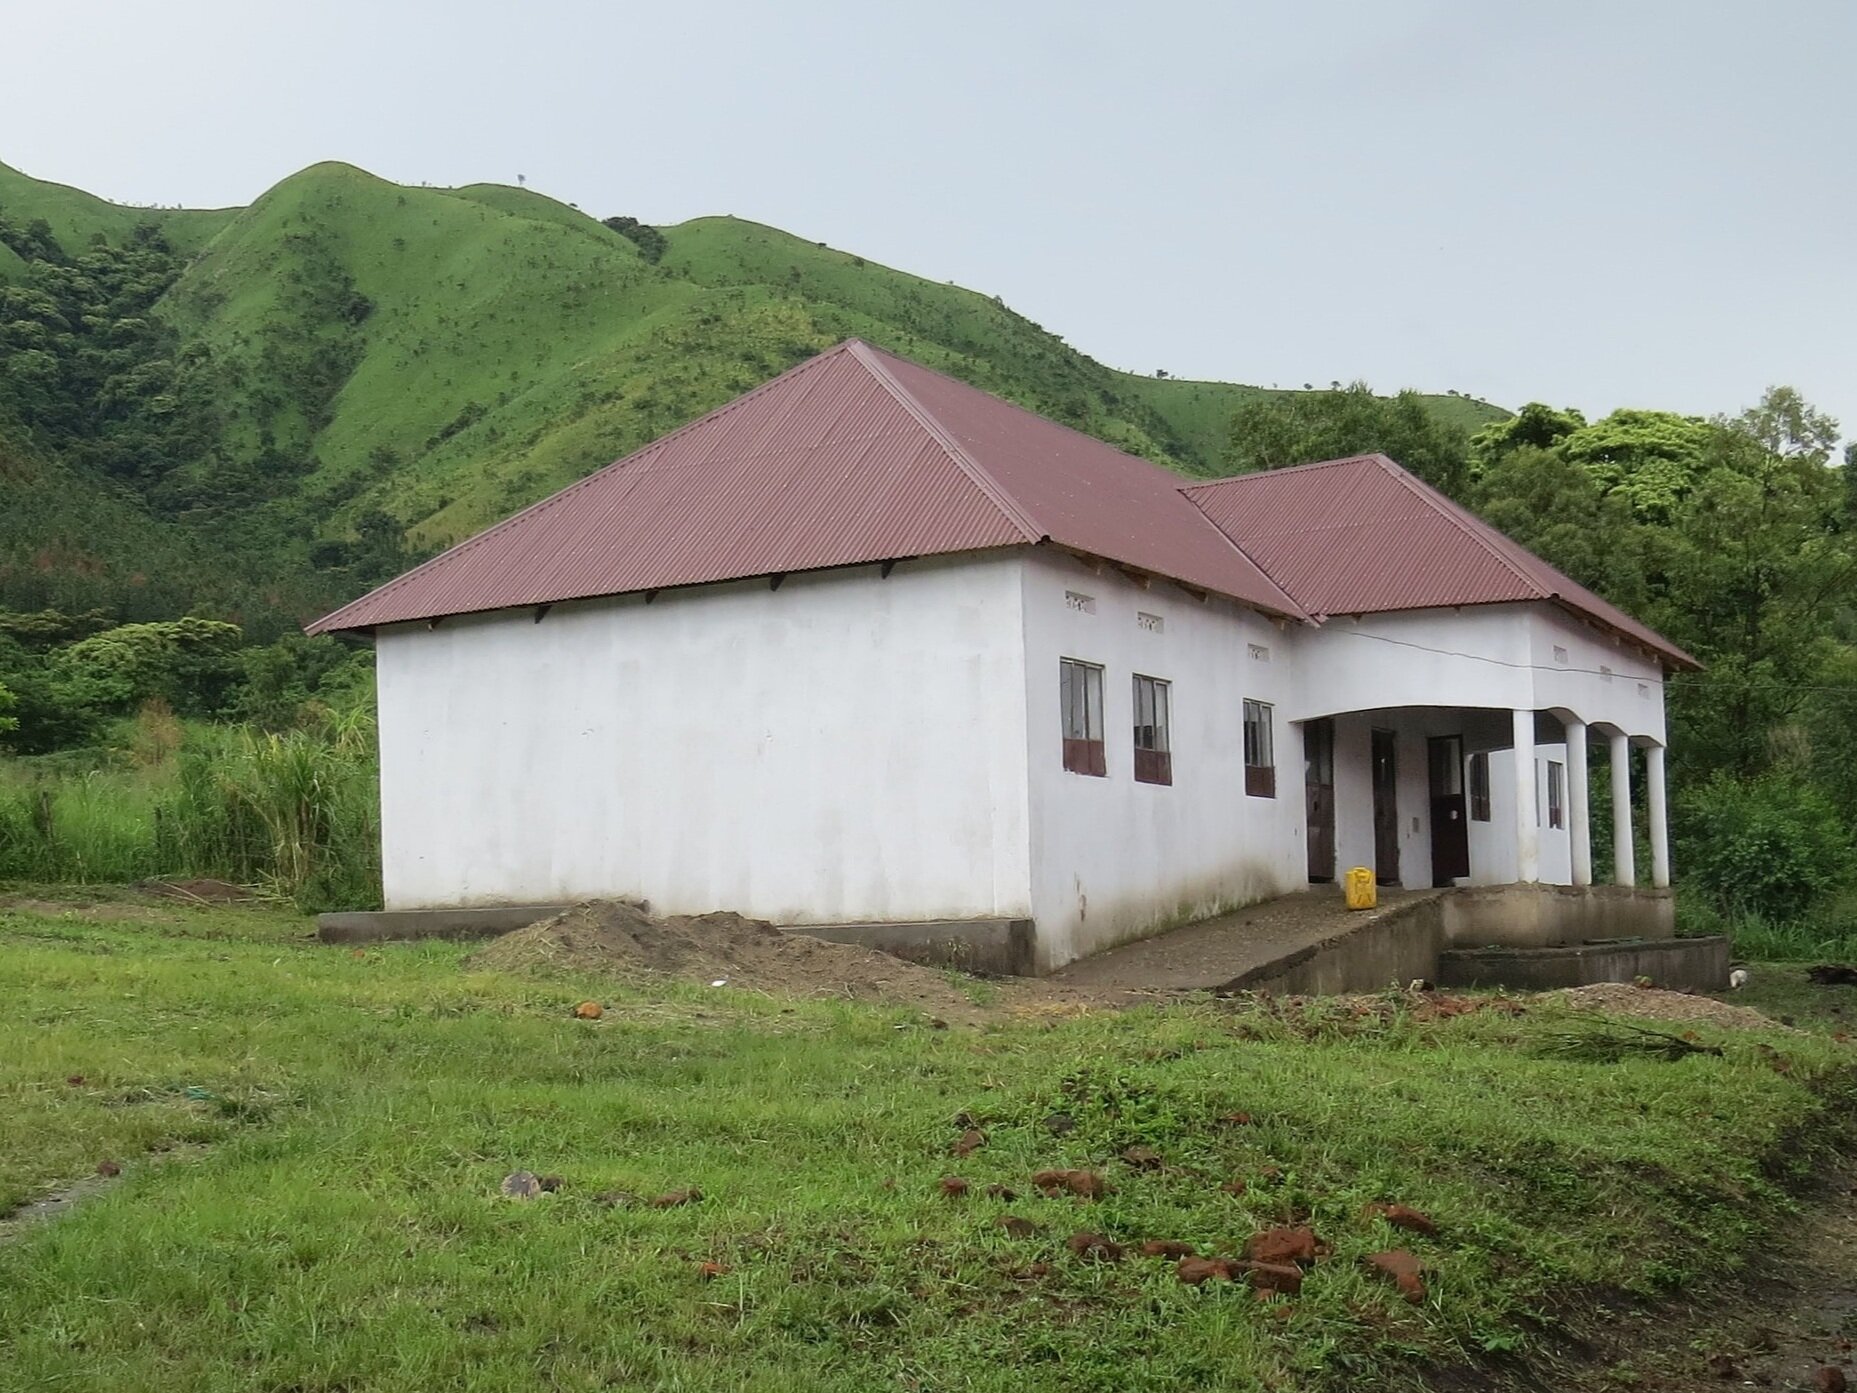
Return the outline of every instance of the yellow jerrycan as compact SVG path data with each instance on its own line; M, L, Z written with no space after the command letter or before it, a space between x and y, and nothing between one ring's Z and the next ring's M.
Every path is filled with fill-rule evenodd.
M1347 908L1351 910L1367 910L1377 907L1377 888L1373 870L1365 867L1349 868L1345 875L1345 895Z

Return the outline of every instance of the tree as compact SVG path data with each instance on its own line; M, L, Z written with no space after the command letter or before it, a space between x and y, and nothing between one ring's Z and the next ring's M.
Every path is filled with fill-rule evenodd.
M1584 415L1574 408L1556 409L1539 402L1525 404L1514 416L1485 427L1470 438L1473 467L1478 472L1493 467L1512 451L1526 447L1547 451L1587 424Z
M1570 432L1559 443L1560 452L1569 460L1587 470L1602 491L1623 497L1640 519L1668 524L1704 470L1706 453L1717 435L1718 427L1700 418L1665 412L1621 409L1598 421Z
M658 262L668 246L668 240L658 228L640 222L637 218L628 216L613 216L601 220L604 226L633 242L639 249L645 260L652 263Z
M0 735L8 734L17 730L19 721L12 713L17 704L16 698L4 684L0 682Z
M1643 611L1649 599L1646 576L1655 552L1655 535L1636 521L1627 503L1600 490L1590 474L1555 449L1528 444L1504 448L1501 454L1481 471L1466 500L1486 520L1584 585L1629 611Z
M1466 482L1469 444L1465 430L1435 418L1417 392L1405 390L1390 398L1376 396L1363 382L1343 388L1263 398L1242 406L1232 418L1230 440L1223 458L1234 472L1243 473L1372 452L1384 453L1428 483L1456 495Z
M123 625L82 640L58 652L57 665L68 681L88 688L96 705L119 711L158 696L183 713L210 715L221 711L240 675L237 652L242 635L237 625L191 616L172 621Z
M1750 776L1771 766L1773 737L1798 717L1839 652L1832 627L1857 582L1857 551L1843 525L1843 486L1818 443L1823 428L1800 416L1786 425L1788 389L1777 389L1742 417L1714 421L1695 483L1673 512L1659 583L1663 626L1710 665L1706 673L1678 685L1673 703L1690 747L1710 764Z

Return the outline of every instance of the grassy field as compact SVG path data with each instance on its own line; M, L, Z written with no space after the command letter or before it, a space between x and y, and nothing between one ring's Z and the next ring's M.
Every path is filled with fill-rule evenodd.
M1004 1018L981 1030L940 1030L911 1014L718 990L472 972L458 944L324 947L295 914L254 908L182 909L120 895L61 899L8 898L0 926L0 1212L117 1163L124 1175L52 1220L12 1224L0 1239L0 1387L348 1390L425 1388L1114 1389L1371 1387L1526 1342L1532 1321L1594 1283L1654 1294L1738 1262L1760 1225L1786 1209L1785 1178L1814 1164L1804 1138L1850 1107L1852 1048L1822 1035L1717 1035L1725 1056L1577 1064L1543 1051L1567 1021L1539 1011L1422 1019L1423 1013L1214 1005ZM1079 1260L1064 1243L1077 1230L1229 1251L1261 1227L1304 1218L1331 1247L1295 1299L1268 1302L1230 1282L1184 1287L1166 1260ZM1405 1246L1425 1263L1426 1300L1411 1305L1363 1266L1365 1254ZM1028 1182L1043 1167L1094 1167L1114 1188L1100 1201L1043 1197ZM1439 1224L1434 1239L1396 1232L1362 1211L1375 1200L1417 1205ZM559 1189L527 1202L498 1194L514 1170L560 1177ZM1158 1150L1162 1168L1141 1170L1116 1158L1131 1144ZM987 1143L961 1160L948 1149L971 1119ZM695 1187L701 1200L658 1209L649 1198ZM1009 1212L1039 1226L1026 1238L998 1227ZM571 1017L583 997L605 1003L602 1021ZM940 1193L949 1173L972 1182L964 1199Z

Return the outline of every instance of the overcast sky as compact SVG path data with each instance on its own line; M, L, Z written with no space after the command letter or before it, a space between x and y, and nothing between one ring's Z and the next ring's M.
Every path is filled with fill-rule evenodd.
M991 293L1119 368L1282 385L1362 378L1378 388L1458 389L1497 401L1732 412L1785 381L1857 430L1857 5L1844 0L1377 3L799 3L320 0L99 0L8 7L0 161L125 202L242 204L304 164L340 158L401 182L526 181L597 216L625 212L659 224L717 212L752 218L926 276Z

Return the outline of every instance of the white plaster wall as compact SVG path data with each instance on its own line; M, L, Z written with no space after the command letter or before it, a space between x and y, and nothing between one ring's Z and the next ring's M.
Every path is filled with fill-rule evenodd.
M1423 610L1329 619L1319 627L1294 630L1294 719L1372 709L1439 706L1566 711L1586 721L1614 724L1634 736L1663 744L1665 735L1662 681L1656 661L1554 606L1535 604Z
M1509 884L1517 879L1518 863L1514 812L1516 793L1512 746L1490 751L1491 820L1471 823L1471 883L1479 885ZM1563 799L1563 827L1555 830L1547 825L1547 763L1567 764L1565 744L1537 744L1535 754L1536 817L1538 832L1538 880L1543 883L1571 885L1570 795ZM1568 770L1566 787L1570 789L1573 772Z
M392 627L378 637L386 904L391 908L560 901L597 896L642 896L667 913L728 909L784 922L1025 915L1031 911L1020 557L1003 554L902 564L885 580L874 567L789 577L777 592L762 581L663 592L648 606L640 596L556 605L539 624L525 611Z
M1333 616L1320 627L1301 626L1294 634L1296 718L1400 707L1491 707L1504 710L1534 706L1530 661L1531 636L1528 613L1518 607L1495 606L1453 610L1429 610L1369 615L1357 620Z
M1028 555L1024 569L1025 666L1033 899L1043 963L1050 967L1172 923L1306 886L1301 733L1288 719L1294 690L1290 645L1274 622L1215 597L1202 602L1164 581L1143 589L1108 566L1096 571L1061 552L1041 549ZM1058 661L1067 656L1103 666L1107 777L1073 774L1063 770ZM1171 682L1173 785L1141 784L1133 779L1132 676L1138 673ZM1246 697L1273 703L1277 797L1248 797L1244 791L1242 704ZM1069 607L1067 590L1091 597L1093 614ZM1142 612L1161 617L1159 633L1138 626ZM1253 642L1270 650L1268 662L1250 656Z
M1534 675L1536 709L1569 712L1590 723L1606 723L1640 739L1663 745L1666 741L1663 676L1656 660L1568 613L1546 606L1535 606L1530 616L1529 649Z

